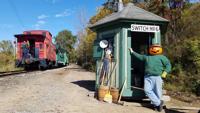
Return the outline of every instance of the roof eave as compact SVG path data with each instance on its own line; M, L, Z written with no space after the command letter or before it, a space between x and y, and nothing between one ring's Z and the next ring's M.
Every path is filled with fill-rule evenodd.
M153 24L157 24L161 25L162 24L166 24L166 26L169 22L167 19L162 21L160 20L147 20L143 19L145 20L137 19L131 19L123 18L119 18L111 21L107 21L109 22L97 24L89 25L89 28L94 31L95 31L100 28L108 26L114 23L118 22L122 23L120 22L128 22L126 23L134 22L141 23L145 23L150 24L148 23Z

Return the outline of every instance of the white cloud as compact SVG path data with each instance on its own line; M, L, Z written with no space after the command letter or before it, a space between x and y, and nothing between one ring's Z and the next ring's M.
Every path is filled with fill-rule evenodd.
M46 21L42 20L38 20L36 24L34 26L35 29L40 29L41 27L42 26L46 24Z
M43 14L39 16L38 15L38 19L44 19L50 17L44 14Z
M44 20L40 20L36 23L43 25L46 23Z
M69 9L67 9L62 12L55 15L56 18L69 16L71 15L73 11Z

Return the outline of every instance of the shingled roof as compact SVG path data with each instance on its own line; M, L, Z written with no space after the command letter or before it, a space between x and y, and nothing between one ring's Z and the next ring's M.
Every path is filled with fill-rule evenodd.
M109 15L102 19L98 21L94 24L93 25L89 25L90 28L96 27L104 24L112 22L117 20L124 19L136 20L151 21L166 22L168 22L168 20L161 17L157 15L147 11L134 5L133 3L130 3L126 5L122 11L114 13L113 14Z

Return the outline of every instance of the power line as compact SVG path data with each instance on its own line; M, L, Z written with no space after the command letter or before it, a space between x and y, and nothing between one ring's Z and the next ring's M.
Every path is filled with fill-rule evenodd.
M8 2L13 10L13 12L14 12L17 19L19 23L22 28L23 31L25 29L25 27L21 18L19 14L15 5L12 0L8 0Z

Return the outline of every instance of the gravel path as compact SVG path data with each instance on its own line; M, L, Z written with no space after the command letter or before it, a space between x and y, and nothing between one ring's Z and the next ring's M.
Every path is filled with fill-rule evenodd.
M0 113L155 113L154 111L148 108L144 107L128 106L124 106L113 104L109 104L101 102L91 97L86 96L94 90L94 84L95 74L91 72L87 72L76 65L71 65L64 68L49 70L41 72L28 74L23 74L15 76L5 77L0 78ZM168 110L162 112L176 113L180 113L180 112Z

